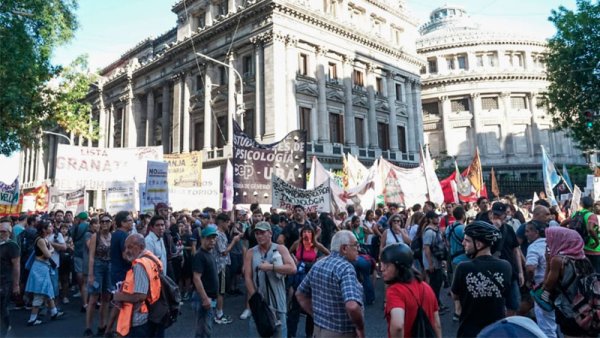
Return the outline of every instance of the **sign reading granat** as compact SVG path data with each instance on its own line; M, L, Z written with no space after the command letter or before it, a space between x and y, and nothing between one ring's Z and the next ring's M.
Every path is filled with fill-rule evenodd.
M238 125L234 121L233 158L233 168L234 204L248 204L256 202L264 204L270 204L272 199L271 194L271 176L274 174L290 185L299 188L305 188L306 168L305 164L306 152L306 131L298 130L288 133L280 142L269 144L259 144L243 133Z

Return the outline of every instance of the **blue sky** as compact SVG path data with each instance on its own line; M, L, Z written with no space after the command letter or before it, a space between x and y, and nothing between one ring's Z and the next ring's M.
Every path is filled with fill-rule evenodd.
M145 38L160 35L175 26L176 20L175 14L171 12L171 7L177 1L171 0L81 0L77 14L80 25L74 40L70 43L57 49L53 59L55 64L67 64L80 54L89 54L90 68L93 70L107 65ZM563 5L569 8L575 8L575 0L459 0L451 2L439 0L406 0L406 6L421 23L426 22L429 14L434 9L447 3L463 6L475 21L481 23L484 28L517 32L540 38L547 38L553 34L555 28L547 20L551 10Z

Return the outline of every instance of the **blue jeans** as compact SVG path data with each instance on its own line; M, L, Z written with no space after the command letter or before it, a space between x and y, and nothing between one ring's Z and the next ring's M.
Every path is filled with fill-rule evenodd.
M213 328L213 320L215 312L214 308L205 309L198 300L197 293L194 293L192 304L192 307L195 312L196 316L195 329L195 338L206 338L211 337Z
M375 293L373 284L371 279L372 269L372 265L370 260L362 256L358 256L358 258L355 262L355 267L358 274L362 280L362 284L365 297L364 301L366 305L367 304L372 304L375 299Z
M521 297L519 284L518 280L513 280L508 291L507 297L505 301L506 303L506 308L509 310L515 311L519 310L521 301Z
M287 338L287 317L286 313L280 312L276 312L276 316L280 323L277 330L273 336L273 337L278 338ZM248 320L249 330L248 337L258 337L258 332L253 318L251 316Z

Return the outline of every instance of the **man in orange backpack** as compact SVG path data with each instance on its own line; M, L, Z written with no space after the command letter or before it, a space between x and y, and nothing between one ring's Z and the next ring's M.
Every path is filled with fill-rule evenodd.
M160 260L149 251L145 249L145 241L143 236L139 234L133 234L128 236L125 242L125 258L132 263L132 267L127 273L121 288L114 293L114 302L120 307L120 311L117 324L117 331L121 336L132 337L164 337L164 329L148 321L148 304L152 304L159 299L161 292L160 272L163 268Z

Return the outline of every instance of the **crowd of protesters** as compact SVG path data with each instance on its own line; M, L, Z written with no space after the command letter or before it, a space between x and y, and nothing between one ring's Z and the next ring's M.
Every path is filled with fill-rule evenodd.
M308 212L300 204L288 211L273 209L263 210L256 204L229 213L210 208L175 211L160 202L152 215L123 211L113 215L101 211L73 213L60 210L38 215L24 215L0 220L0 317L0 337L5 337L10 327L9 303L14 302L14 309L26 308L32 310L27 325L41 325L44 309L49 320L55 320L65 315L60 306L79 298L82 312L86 312L84 337L99 336L164 337L165 329L149 321L147 302L158 297L155 272L165 274L178 284L185 302L190 302L196 314L195 337L211 337L213 324L226 325L235 320L227 304L228 298L246 294L246 307L238 318L249 321L250 335L256 335L253 307L255 292L260 293L273 311L277 326L275 337L296 337L301 329L306 337L365 337L364 307L374 304L376 280L382 278L385 286L384 313L390 337L412 337L418 307L422 308L436 336L442 337L440 316L447 315L459 323L458 337L473 337L498 320L515 315L532 318L546 337L591 335L565 310L572 301L571 285L565 285L565 275L589 275L600 270L600 245L598 230L600 204L585 196L581 201L581 210L587 231L586 239L569 227L568 205L554 206L547 200L517 202L511 195L492 202L484 196L471 203L437 205L429 201L411 206L393 203L366 210L351 205L336 214ZM453 302L445 305L440 297L443 287L450 288ZM305 328L298 328L301 313L306 315Z

